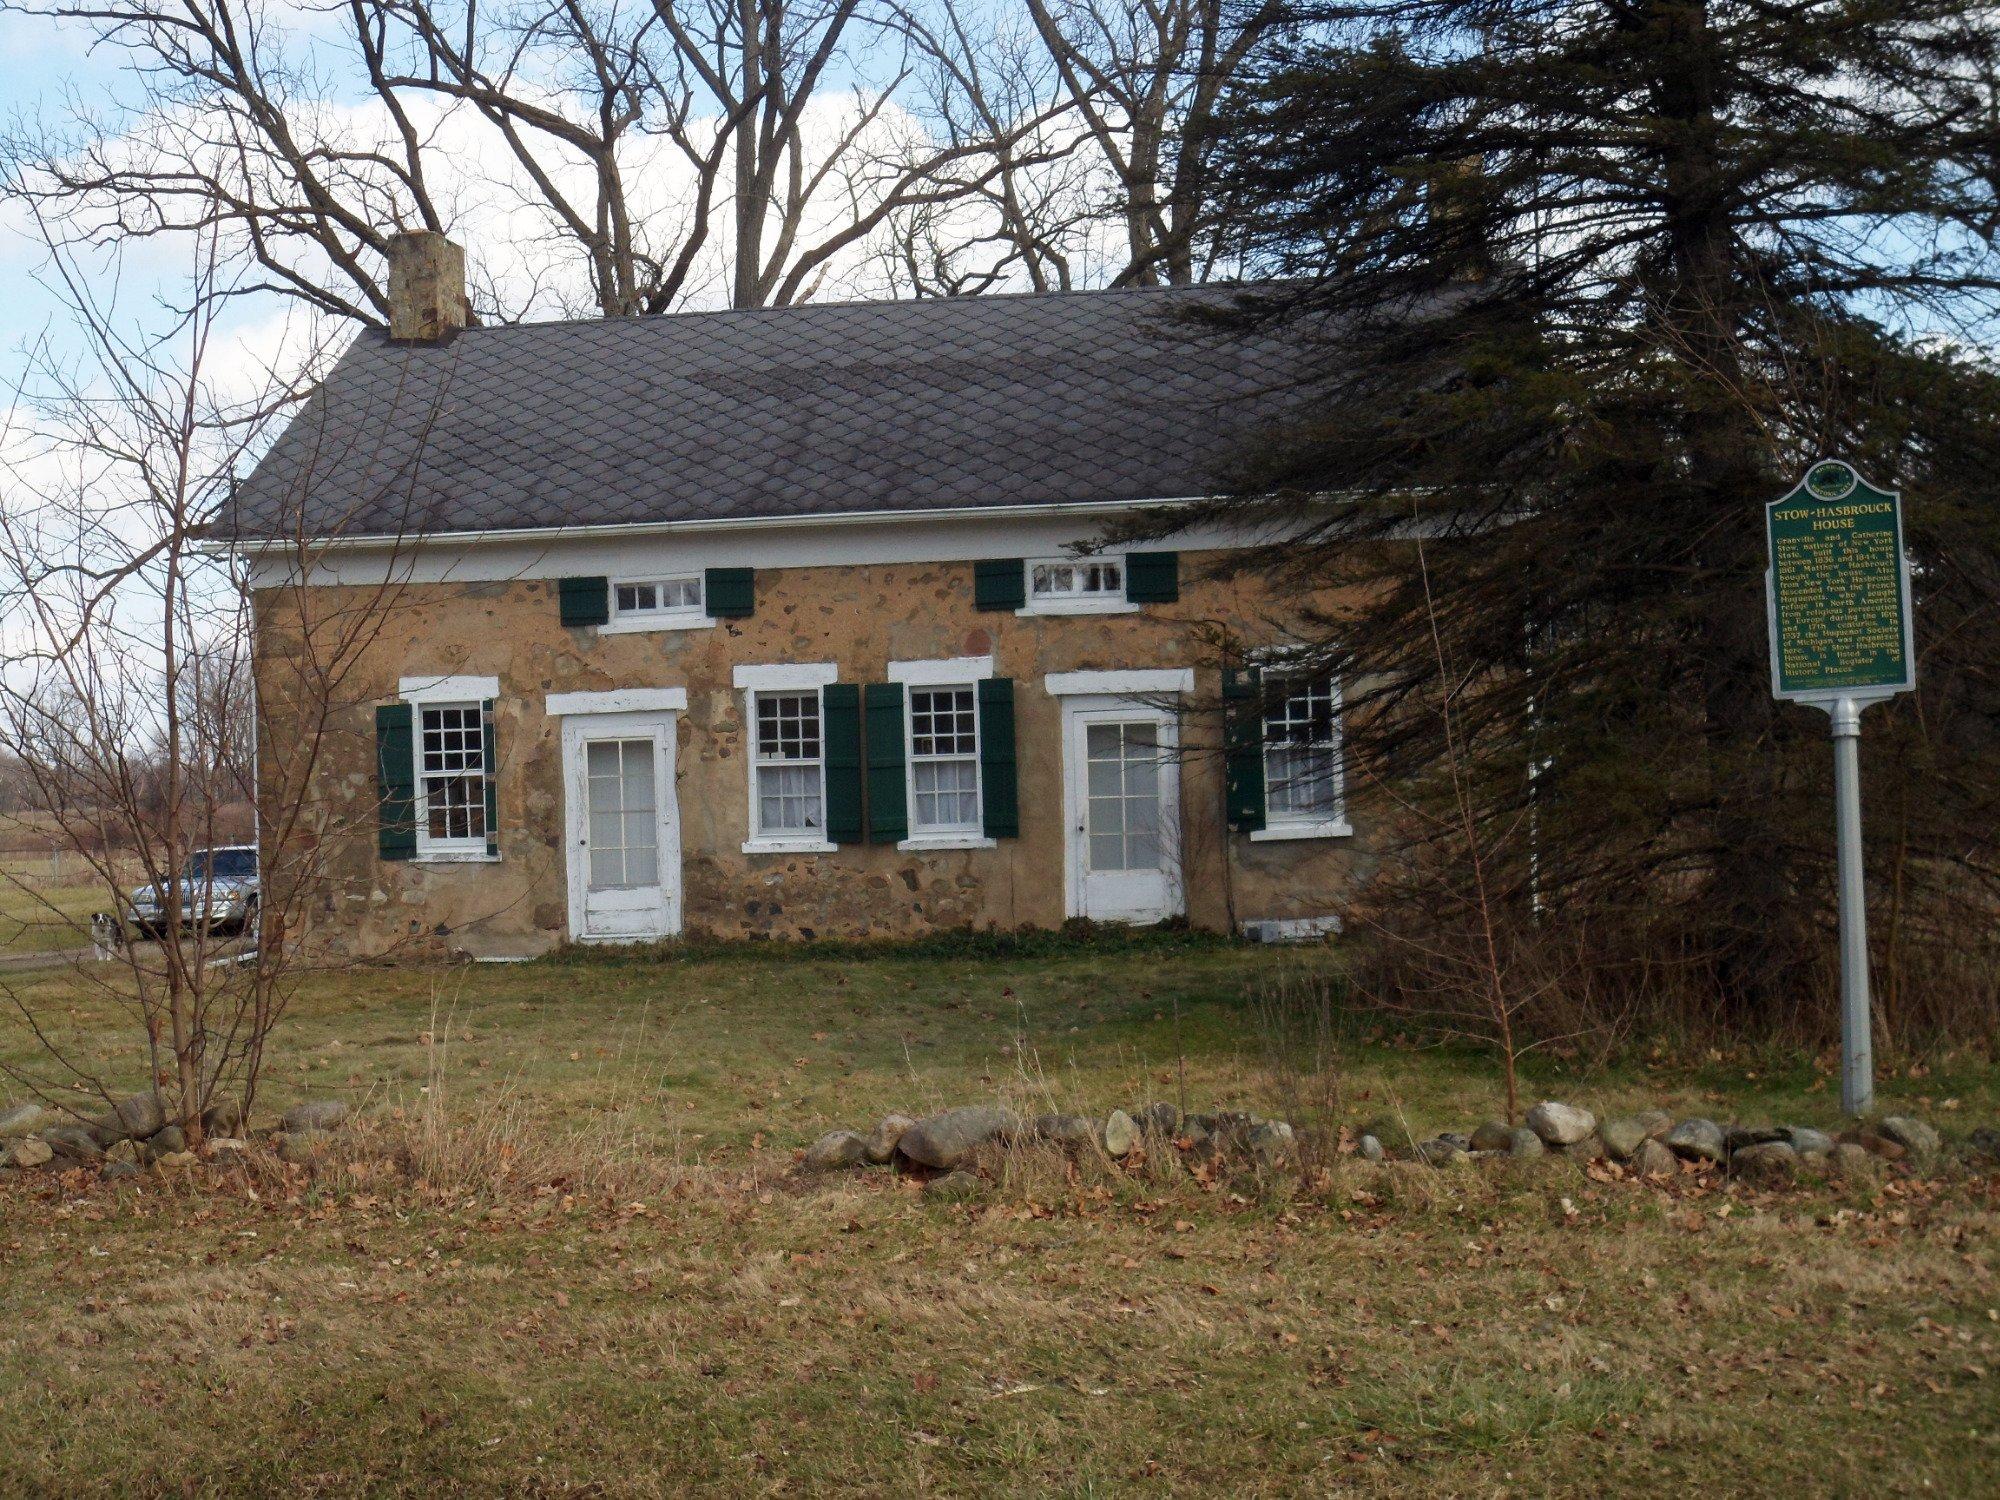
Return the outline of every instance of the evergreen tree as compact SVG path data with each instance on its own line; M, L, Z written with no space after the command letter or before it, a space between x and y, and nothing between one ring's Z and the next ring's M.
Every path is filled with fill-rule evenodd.
M1386 0L1305 6L1241 78L1225 123L1219 199L1232 204L1253 265L1283 285L1247 298L1230 320L1305 341L1311 367L1296 421L1272 435L1224 498L1190 519L1278 519L1295 539L1252 564L1303 587L1348 580L1370 592L1369 609L1313 621L1319 654L1346 681L1351 784L1467 792L1473 830L1518 930L1560 935L1595 985L1669 955L1736 1007L1829 1006L1832 837L1826 715L1771 699L1764 594L1763 506L1825 453L1904 493L1915 576L1920 693L1869 713L1862 747L1875 887L1895 908L1875 929L1890 988L1994 929L2000 846L2000 392L1993 343L2000 300L2000 48L1992 9L1957 0ZM1434 860L1408 863L1417 885L1440 876Z

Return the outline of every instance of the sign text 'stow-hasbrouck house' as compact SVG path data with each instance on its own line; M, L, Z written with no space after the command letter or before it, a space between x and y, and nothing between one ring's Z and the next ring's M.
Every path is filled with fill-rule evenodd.
M1899 497L1868 485L1845 463L1831 461L1816 465L1793 491L1767 508L1774 693L1783 698L1806 698L1907 689L1912 679L1911 640Z

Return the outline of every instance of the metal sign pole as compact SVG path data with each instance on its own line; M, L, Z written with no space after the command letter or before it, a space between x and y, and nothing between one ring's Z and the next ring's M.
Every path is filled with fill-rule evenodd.
M1841 1003L1843 1109L1850 1115L1866 1112L1873 1103L1873 1068L1858 751L1861 715L1867 706L1915 688L1915 661L1908 557L1904 547L1900 496L1868 483L1845 461L1829 459L1813 464L1789 493L1765 506L1768 565L1766 577L1773 694L1828 711L1834 756Z
M1866 702L1843 696L1828 705L1834 761L1842 1015L1842 1108L1847 1115L1861 1114L1871 1106L1873 1098L1872 1045L1858 751L1861 713Z

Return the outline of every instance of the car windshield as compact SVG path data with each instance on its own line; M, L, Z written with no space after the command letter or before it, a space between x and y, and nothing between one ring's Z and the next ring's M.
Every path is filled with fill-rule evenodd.
M255 850L232 848L200 851L189 857L184 877L195 882L228 879L253 878L257 873L257 858Z

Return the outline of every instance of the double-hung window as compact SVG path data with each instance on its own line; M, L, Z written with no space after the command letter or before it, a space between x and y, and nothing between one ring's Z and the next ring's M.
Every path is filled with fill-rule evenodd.
M1128 603L1125 561L1120 557L1077 558L1028 560L1027 565L1026 613L1069 613L1116 612L1134 608Z
M1324 676L1288 676L1267 672L1262 732L1267 838L1347 834L1339 732L1340 693L1332 680Z
M419 859L485 859L494 856L492 775L494 762L489 704L499 691L496 677L403 678L398 693L411 709L410 733L414 799L415 853Z
M987 827L987 755L995 748L984 743L986 729L982 727L982 684L995 675L991 654L974 657L889 662L887 678L901 693L900 711L886 721L870 716L869 762L876 766L902 761L893 773L903 782L901 801L907 809L906 835L897 840L903 848L981 848L993 846ZM888 724L894 724L902 743L880 755L875 737ZM1009 732L1001 742L1011 772L1012 742ZM1002 787L1003 806L1012 807L1012 786Z
M960 835L976 836L981 833L978 718L974 686L969 684L909 687L909 720L910 830L912 837Z
M484 852L486 840L483 714L480 702L423 705L419 712L419 774L420 822L424 843L431 852Z
M822 688L835 680L835 669L830 665L738 667L736 684L745 690L750 774L750 835L745 850L831 850L826 821L826 763Z

